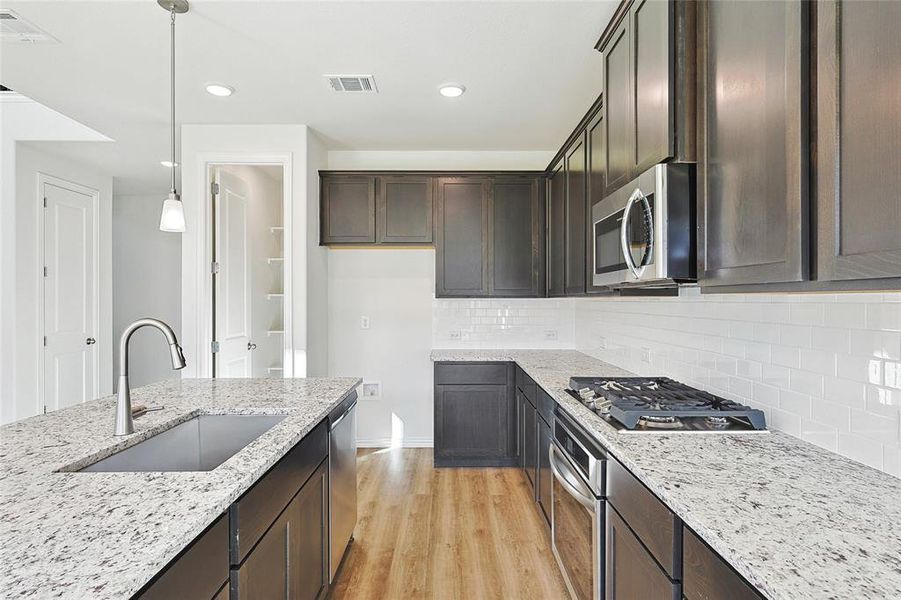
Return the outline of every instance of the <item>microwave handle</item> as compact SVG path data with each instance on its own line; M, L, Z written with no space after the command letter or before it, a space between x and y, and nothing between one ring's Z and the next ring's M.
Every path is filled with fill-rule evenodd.
M628 237L628 225L631 213L631 209L635 202L639 200L644 204L649 225L649 231L648 254L653 254L653 217L651 212L650 203L646 195L642 192L640 188L636 188L631 195L625 207L623 217L620 228L621 245L626 265L636 279L640 279L647 265L636 266L632 257Z

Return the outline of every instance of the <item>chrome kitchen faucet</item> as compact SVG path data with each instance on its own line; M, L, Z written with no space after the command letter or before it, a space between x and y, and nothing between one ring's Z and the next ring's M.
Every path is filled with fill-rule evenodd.
M146 326L151 326L160 330L165 336L169 344L170 357L174 371L186 367L185 357L176 336L171 327L164 322L153 318L142 318L131 323L123 332L120 339L119 376L118 381L118 397L116 415L115 436L129 435L134 431L128 372L128 349L130 338L135 331Z

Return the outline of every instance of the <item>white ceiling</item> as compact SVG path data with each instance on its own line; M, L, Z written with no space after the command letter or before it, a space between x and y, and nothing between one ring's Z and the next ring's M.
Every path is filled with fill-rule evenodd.
M190 12L177 18L178 121L182 123L306 123L318 132L332 149L389 150L553 150L559 146L600 90L602 62L593 45L618 4L618 0L505 2L497 0L384 2L192 0ZM168 156L168 16L154 0L56 1L0 0L1 4L61 40L59 44L3 44L0 60L0 82L113 138L115 143L67 143L55 151L99 163L114 174L117 191L142 192L167 189L167 169L158 164ZM321 75L336 73L374 74L379 94L343 95L331 92ZM447 80L465 83L468 92L459 99L442 98L436 87ZM204 91L205 82L225 82L237 90L231 98L214 98Z

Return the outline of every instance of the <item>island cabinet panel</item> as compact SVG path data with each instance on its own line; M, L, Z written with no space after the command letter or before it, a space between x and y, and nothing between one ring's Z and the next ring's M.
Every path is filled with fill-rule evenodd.
M375 215L376 196L376 178L372 176L343 176L321 178L321 206L320 210L321 230L320 244L347 244L374 243L376 239Z
M699 282L706 286L799 282L809 278L808 151L807 103L808 68L808 3L797 0L759 3L713 0L697 4L699 13L700 66L698 191L699 199Z
M489 291L491 296L518 296L535 297L544 295L543 269L542 210L538 178L498 178L494 180L489 205Z
M683 563L684 571L682 588L683 596L686 600L762 600L762 596L689 529L684 530L683 548Z
M385 244L431 244L433 240L433 181L427 177L403 176L379 177L378 183L377 242Z
M327 461L323 461L310 478L271 525L239 567L231 571L231 600L281 599L302 600L316 600L324 597L327 590L327 554L328 546L327 523Z
M442 363L435 363L434 418L434 433L435 439L434 458L435 466L512 466L516 465L517 441L516 418L517 414L513 367L511 363ZM503 366L504 377L502 381L483 384L484 366ZM456 373L453 384L437 383L445 379L444 371L452 367ZM467 367L473 367L472 383L464 382L466 378L460 376L462 367L464 374Z
M681 593L679 583L671 580L658 565L623 519L618 515L616 510L608 508L606 515L606 600L679 600Z
M586 160L587 156L585 136L581 135L573 144L566 156L566 205L565 218L566 225L565 240L565 292L567 296L584 295L585 291L586 238L587 196Z
M233 503L229 510L230 532L230 559L233 566L241 564L258 541L320 464L328 456L328 428L326 423L322 422L308 434L239 499Z
M171 563L156 579L136 596L142 600L168 600L172 598L207 600L220 597L222 589L228 581L228 516L222 516Z
M463 177L459 178L439 178L437 184L438 209L436 239L436 296L452 296L475 297L488 295L489 274L488 269L488 222L490 179L481 177Z
M548 269L548 296L557 297L565 295L566 245L565 233L566 229L565 215L566 211L566 182L565 159L561 159L559 163L551 170L548 181L548 216L547 235Z
M901 65L901 2L817 2L817 71L816 88L817 110L817 154L818 257L817 278L821 280L844 280L901 277L901 149L901 79L897 75Z

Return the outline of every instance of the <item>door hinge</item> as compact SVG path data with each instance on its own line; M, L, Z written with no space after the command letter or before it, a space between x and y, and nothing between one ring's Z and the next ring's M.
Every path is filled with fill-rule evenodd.
M43 336L43 346L47 347L47 336Z
M220 191L220 187L218 183L216 182L212 182L211 185L211 194L214 195L218 195Z
M47 198L45 196L43 199L43 207L46 208L47 208L48 204Z
M220 345L218 341L212 341L211 344L211 352L214 353L218 353L220 350Z
M49 267L45 266L43 268L43 277L48 277L48 268Z
M211 264L211 273L214 274L218 274L220 271L220 265L218 262L214 261Z

